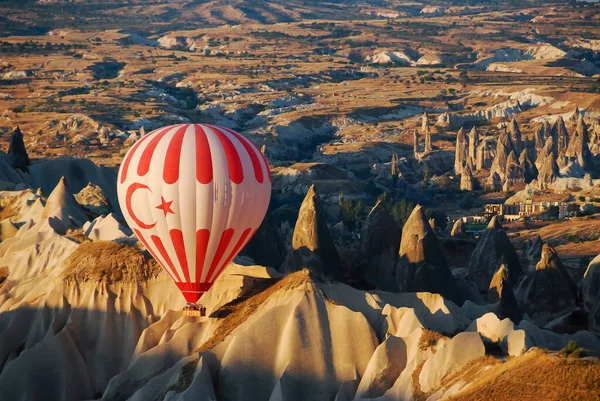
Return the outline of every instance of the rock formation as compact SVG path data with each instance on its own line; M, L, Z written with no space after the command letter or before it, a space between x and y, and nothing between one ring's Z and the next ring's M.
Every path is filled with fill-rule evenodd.
M508 277L511 283L516 283L522 273L522 269L516 252L500 223L497 216L494 216L488 225L485 232L479 240L475 249L473 252L467 269L470 277L476 284L480 292L484 293L489 289L490 281L502 264L505 264L508 273Z
M542 239L538 234L528 243L526 256L528 263L528 271L534 271L537 264L541 258L542 252L543 243Z
M114 214L111 213L105 216L100 216L90 222L88 221L83 225L82 230L85 236L94 241L116 241L121 240L132 235L132 231L130 229L119 222Z
M270 267L278 270L284 259L285 252L283 243L279 234L277 226L269 210L267 212L264 219L253 237L243 249L242 254L250 257L259 265Z
M506 265L502 264L492 278L488 292L488 303L498 303L496 310L496 314L499 319L509 318L513 323L518 324L522 318L522 313L519 307L513 291L513 287L508 277L508 270Z
M513 147L511 139L508 133L505 131L500 134L497 140L496 149L496 155L492 164L490 171L490 179L494 173L497 173L501 180L504 181L507 167L507 163L509 155L513 151Z
M398 182L398 178L401 176L401 172L399 166L399 159L397 154L393 152L390 164L391 169L390 173L391 173L392 184L392 188L395 188Z
M100 127L98 131L98 138L101 144L104 145L108 145L110 141L110 130L106 127Z
M418 130L414 130L413 139L413 156L417 159L418 159L418 155L420 151L420 139Z
M527 150L533 154L537 154L536 150L535 141L533 140L529 141L531 140L527 137L525 137L525 139L523 141L523 151Z
M293 235L291 249L284 263L283 271L287 273L307 268L311 271L331 277L335 277L339 275L340 260L327 225L325 212L322 208L320 198L313 184L309 189L301 205Z
M589 146L590 141L587 126L584 121L582 116L580 118L576 130L577 136L575 140L576 142L575 153L577 157L578 164L585 170L592 170L594 166L594 158L590 151Z
M230 265L202 298L208 317L199 319L182 314L183 298L169 276L146 258L140 266L140 250L104 241L80 244L51 230L41 232L34 229L39 224L22 226L19 235L1 242L0 287L0 398L8 400L172 400L297 400L419 399L424 394L471 396L474 385L501 391L507 375L517 383L525 365L544 366L541 382L561 375L555 367L556 357L531 348L536 347L557 351L573 340L597 356L600 340L588 331L564 336L542 330L526 319L517 325L486 312L486 308L469 302L460 307L436 294L371 292L361 291L341 283L313 280L305 270L284 277L268 267ZM511 356L509 372L490 357L483 358L490 343L501 358ZM35 193L23 191L20 216L31 215ZM112 229L99 228L98 238L104 238L115 228L115 217L97 219L94 229L108 222ZM577 382L572 393L596 395L597 385L586 387ZM584 359L586 372L596 373L598 361ZM532 385L532 399L543 399L544 389ZM114 265L127 267L132 258L135 266L124 269L122 278ZM119 259L125 249L130 256ZM415 388L423 391L413 398Z
M469 138L468 153L468 157L474 161L477 159L477 148L479 144L479 135L478 130L474 126L469 133L468 138Z
M477 150L476 170L487 169L491 167L493 160L491 156L491 151L489 147L489 142L485 140L482 140Z
M83 226L88 219L84 212L74 197L68 189L66 181L63 176L47 199L42 216L42 220L48 219L52 228L60 234L64 234L68 228L78 228Z
M580 111L578 107L577 105L575 109L568 119L570 121L574 123L577 123L580 118L584 116L583 115Z
M443 251L434 232L425 217L422 207L417 205L404 225L400 247L397 274L398 289L403 292L410 292L425 291L439 294L456 303L460 303L460 296L454 279L447 265Z
M447 112L443 112L438 118L435 125L441 128L447 129L451 128L450 114Z
M474 178L472 174L471 168L468 164L463 170L461 177L460 186L460 190L465 191L473 191L475 188L475 183Z
M600 255L598 255L590 262L584 275L581 285L581 290L584 308L588 313L589 330L600 336Z
M538 151L536 162L536 166L539 170L544 163L547 158L550 157L556 160L558 155L557 149L555 145L553 136L549 136L546 140L543 148Z
M583 119L583 115L580 114L577 123L577 127L571 138L569 140L569 144L565 154L570 161L577 161L581 167L587 170L593 168L593 157L589 149L589 135L587 127Z
M544 147L546 140L551 134L552 129L551 128L548 121L544 120L542 124L536 132L535 137L535 148L539 150L540 150Z
M434 218L430 218L428 221L429 224L432 230L435 232L436 227L435 220Z
M454 222L450 235L453 237L463 237L466 233L464 226L464 224L461 218L459 218Z
M568 148L569 140L569 135L564 122L562 116L559 116L552 128L552 134L553 138L557 141L557 148L560 154L564 154Z
M109 202L102 189L97 185L90 182L87 186L83 188L80 192L75 195L75 198L82 207L93 215L97 216L109 214L112 210Z
M577 288L561 261L553 247L548 244L543 244L541 258L536 267L535 271L527 275L520 286L520 296L523 302L523 306L530 317L538 324L542 325L547 323L557 317L573 310L576 304Z
M508 130L515 152L519 155L523 148L522 141L522 137L520 129L518 124L515 118L513 117L510 122L508 126Z
M428 112L424 112L421 119L421 127L422 133L425 133L429 128L429 117L427 113Z
M432 145L431 132L429 124L428 117L427 113L425 112L423 116L422 129L422 133L425 137L425 147L424 151L427 153L433 150Z
M493 276L490 283L487 296L488 302L489 304L496 303L500 300L502 289L506 284L510 285L510 281L508 279L508 270L505 264L501 264L499 268Z
M129 133L123 144L124 147L127 148L131 146L141 138L138 132L132 131L133 132L129 132Z
M538 184L541 189L545 189L558 178L560 171L554 153L552 152L553 146L553 139L551 135L546 141L546 144L538 156L536 162L536 166L538 170Z
M487 188L488 188L494 191L500 191L503 189L502 180L500 176L497 172L492 172L488 180Z
M18 126L14 128L11 134L9 147L8 154L10 158L12 167L26 172L28 171L28 166L30 165L30 161L28 155L24 142L22 134Z
M468 155L468 146L466 137L463 128L461 127L457 134L456 144L455 159L454 170L457 175L462 173L463 166L466 162Z
M537 178L539 173L535 165L530 156L531 149L525 147L519 158L519 164L521 169L523 173L524 179L526 183L530 183L532 181Z
M434 388L433 384L449 374L457 371L466 365L471 361L481 357L485 354L485 347L481 338L477 333L460 333L451 340L443 345L433 356L424 363L419 378L420 388L426 392L431 392Z
M506 163L505 178L505 184L506 188L505 191L517 184L524 183L525 179L524 173L513 149L509 155Z
M385 204L379 200L367 216L364 238L364 249L367 262L363 268L363 272L365 280L376 288L379 289L393 292L397 290L396 277L396 267L401 236L401 231Z
M571 311L554 319L542 327L544 329L549 330L555 333L566 334L575 334L588 329L588 313L584 310L579 308Z

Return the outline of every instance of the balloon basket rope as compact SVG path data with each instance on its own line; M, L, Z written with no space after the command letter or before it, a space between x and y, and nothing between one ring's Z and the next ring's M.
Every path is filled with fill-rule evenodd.
M191 303L187 303L185 307L183 308L184 316L202 317L206 316L206 308L204 305Z
M206 314L202 312L197 310L185 310L184 312L184 316L198 317L202 317Z

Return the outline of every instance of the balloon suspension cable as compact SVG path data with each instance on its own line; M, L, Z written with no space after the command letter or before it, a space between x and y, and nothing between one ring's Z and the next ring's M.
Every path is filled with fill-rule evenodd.
M185 307L183 309L185 317L186 316L199 316L201 317L206 316L206 308L204 305L196 303L188 302L187 302Z

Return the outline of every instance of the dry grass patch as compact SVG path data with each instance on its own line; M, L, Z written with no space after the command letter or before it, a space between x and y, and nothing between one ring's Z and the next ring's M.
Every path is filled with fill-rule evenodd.
M0 267L0 289L4 283L7 279L9 275L9 273L8 268L4 267Z
M503 363L497 363L484 370L490 364L483 364L469 365L456 374L455 379L468 381L471 385L462 392L448 399L454 401L477 401L481 400L512 401L540 400L551 401L572 401L576 400L587 401L598 401L600 393L600 361L596 358L561 358L553 354L547 354L540 350L529 352L523 356L510 359Z
M0 221L15 216L18 212L13 208L11 204L6 204L8 205L0 205Z
M484 355L469 362L458 372L451 373L444 377L441 382L441 386L448 388L456 382L460 380L471 382L475 381L480 374L482 370L491 366L502 363L501 360L489 355Z
M424 401L428 398L428 394L422 391L420 385L419 381L419 377L425 363L425 360L416 367L411 376L412 385L413 393L413 399L416 401Z
M79 228L80 229L68 229L65 235L71 238L77 242L81 244L82 243L92 242L92 241L89 237L84 234L83 229Z
M10 218L18 214L18 210L15 206L18 200L24 195L26 191L25 191L20 194L16 196L7 197L0 199L0 221L5 219Z
M424 351L432 347L434 347L438 344L440 340L444 339L448 339L450 338L438 332L432 330L424 329L418 343L419 349Z
M65 261L65 267L62 277L66 282L77 281L81 282L92 281L109 283L122 282L135 282L146 281L151 278L156 277L161 273L161 267L154 259L134 246L107 241L83 242Z

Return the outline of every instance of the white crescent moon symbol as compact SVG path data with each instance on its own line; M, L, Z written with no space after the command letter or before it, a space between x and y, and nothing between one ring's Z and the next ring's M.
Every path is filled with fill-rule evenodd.
M138 183L134 183L128 187L126 195L126 208L133 221L142 229L151 229L158 223L156 222L148 224L140 220L134 213L132 208L131 201L132 197L136 190L141 189L147 189L151 192L148 186L144 184Z

